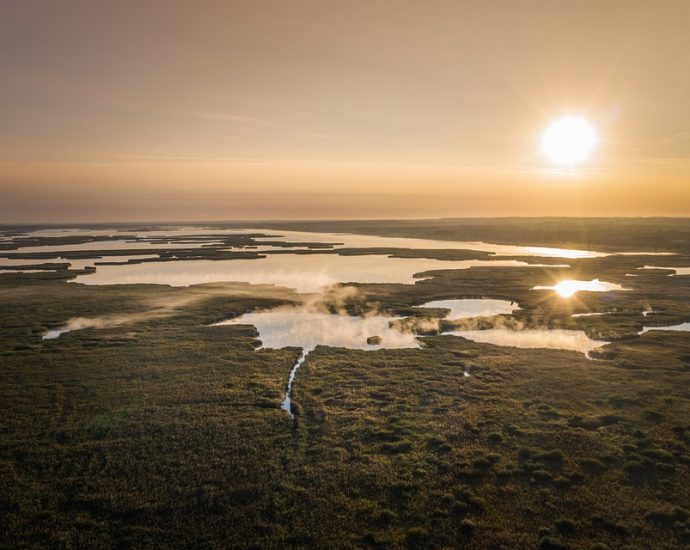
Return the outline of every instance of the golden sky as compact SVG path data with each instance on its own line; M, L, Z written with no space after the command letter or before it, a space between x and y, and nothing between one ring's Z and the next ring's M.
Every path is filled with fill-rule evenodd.
M48 2L4 1L0 21L0 222L44 222L298 218L360 218L537 215L690 215L690 2L686 0L632 1L407 1L292 1L54 0ZM553 168L540 152L540 136L551 120L565 113L584 115L597 130L600 141L589 161L572 171Z

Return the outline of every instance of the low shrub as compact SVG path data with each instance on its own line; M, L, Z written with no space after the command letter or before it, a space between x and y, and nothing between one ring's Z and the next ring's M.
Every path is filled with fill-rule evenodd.
M550 536L546 536L539 540L538 549L541 550L568 550L569 546L566 545L557 539Z
M600 461L596 459L589 457L578 460L578 462L583 469L589 473L600 473L606 469L605 465Z
M555 463L562 463L564 460L564 454L561 450L558 449L550 451L544 451L538 454L538 458L546 462Z
M591 518L591 522L594 526L602 528L609 532L621 537L625 537L630 536L631 532L629 528L625 524L608 519L598 515Z
M381 525L387 525L393 522L396 518L396 514L389 509L383 507L376 516L376 521Z
M472 534L477 531L477 526L475 522L469 519L465 519L460 522L459 528L462 533L468 534Z
M452 504L451 509L454 515L459 516L465 515L469 508L468 504L462 501L457 500Z
M407 441L403 441L395 443L387 443L382 446L383 451L388 454L402 454L407 452L412 449L412 444Z
M487 437L488 441L491 443L495 444L499 444L503 442L503 437L501 433L497 432L491 432Z
M570 486L571 484L571 479L565 476L555 476L552 482L554 486L561 488L565 488Z
M552 481L553 477L548 471L542 469L531 472L535 480L540 483L549 483Z
M644 515L645 519L650 522L669 526L676 522L685 521L690 516L690 512L687 510L678 506L669 505L649 512Z
M626 474L632 477L639 477L643 475L645 471L642 463L636 460L629 460L624 463L622 467Z
M576 530L577 526L574 521L567 518L561 518L555 521L555 526L559 533L565 535L569 535L573 534Z
M420 527L414 527L407 530L405 539L407 547L414 548L421 548L425 546L429 538L429 534L428 531Z
M525 461L529 459L538 454L537 450L532 448L523 446L518 449L517 456L521 461Z
M474 460L473 459L472 466L475 468L481 470L486 470L490 468L491 467L491 463L486 458L482 457Z
M485 458L492 464L492 465L498 463L501 459L501 455L497 453L488 453Z

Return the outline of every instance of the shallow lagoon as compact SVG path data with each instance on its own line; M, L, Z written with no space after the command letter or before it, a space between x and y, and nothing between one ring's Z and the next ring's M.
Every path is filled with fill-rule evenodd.
M563 297L570 297L580 291L597 292L622 291L627 289L618 284L594 279L589 281L568 279L559 282L553 285L542 285L534 286L532 290L552 290Z
M485 317L506 314L510 314L519 308L517 304L506 300L486 299L458 299L454 300L440 300L428 302L417 307L424 308L438 308L450 310L445 319L449 320L453 320L476 317Z
M145 255L147 250L156 249L176 249L201 248L205 246L221 244L221 241L197 241L185 243L174 243L150 241L105 240L101 241L90 241L85 243L75 244L49 245L30 246L20 247L14 250L7 250L8 253L35 253L58 252L87 251L112 250L142 250Z
M88 267L96 267L100 270L103 266L96 265L100 262L112 262L125 263L131 260L151 259L158 258L158 255L154 255L143 253L142 254L123 256L113 256L78 259L69 259L59 256L55 258L43 259L16 259L0 258L0 270L4 266L10 266L52 264L69 264L69 269L74 270L82 270Z
M659 330L664 331L671 331L690 332L690 322L686 322L677 325L665 326L646 326L638 333L641 334L651 331Z
M690 275L690 267L673 267L651 266L646 265L638 269L649 270L671 270L674 272L668 275L670 276L675 276Z
M148 262L136 264L98 266L96 273L77 276L75 282L91 285L128 284L161 284L175 286L186 286L205 283L235 281L256 284L273 284L295 289L300 292L314 292L336 283L392 283L411 284L415 282L415 274L431 270L450 269L467 269L474 266L513 267L530 265L523 262L512 260L473 260L451 261L417 258L393 258L383 255L342 256L337 254L314 254L271 254L264 258L252 259L171 261L167 262Z
M266 258L222 260L181 260L169 262L149 262L116 266L97 265L95 273L78 276L74 282L90 285L129 284L160 284L179 286L216 282L236 281L283 286L303 292L313 292L336 283L395 283L410 284L416 281L414 274L437 269L465 269L476 266L509 267L528 266L526 262L511 260L476 260L450 261L410 258L393 258L383 255L340 256L336 254L269 254ZM121 240L96 241L74 245L51 245L20 248L11 252L62 252L71 251L133 249L141 250L143 255L152 248L184 249L222 245L221 236L261 234L266 236L255 238L256 246L245 248L256 252L289 251L303 251L306 243L322 243L334 249L351 248L370 248L445 249L481 251L496 255L557 257L562 258L592 258L609 255L601 252L558 248L492 244L488 243L388 237L333 233L274 230L260 228L238 229L218 229L199 227L172 227L163 229L93 230L67 229L34 231L31 236L58 236L91 234L99 237L122 236ZM95 260L69 260L72 270L95 265ZM601 283L609 288L583 287L577 290L620 290L609 283ZM107 261L127 261L131 256L109 256ZM293 242L291 247L273 246L267 242ZM41 260L41 263L66 261L61 258ZM131 241L134 236L149 241ZM191 239L188 243L173 241ZM224 246L223 250L238 249Z
M257 328L263 348L301 347L306 354L318 345L356 349L406 348L420 347L415 334L401 332L390 326L397 318L382 316L359 317L333 314L299 308L286 307L245 314L239 317L217 323L212 326L251 324ZM488 329L484 330L464 330L448 332L443 334L461 336L474 341L512 347L560 349L577 351L585 353L609 343L590 339L583 331L555 329L527 329L516 331L505 329ZM367 338L377 336L382 340L377 344L367 344Z
M268 236L257 240L287 241L299 243L316 242L333 244L335 248L394 248L471 250L487 252L497 255L557 257L564 258L593 258L609 255L601 252L549 247L534 247L515 245L503 245L472 241L446 241L442 240L388 237L337 233L311 232L266 229L262 228L240 229L208 229L197 227L159 230L126 231L106 232L93 230L92 234L102 236L117 235L157 239L165 238L208 237L208 242L202 244L211 244L216 236L229 236L237 234L264 234ZM60 230L50 231L40 230L31 233L32 236L65 236L89 234L89 231ZM105 249L107 241L99 241L105 246L97 247L98 242L81 245L69 245L71 250ZM68 250L60 247L26 247L39 251L48 251L52 248L59 250ZM137 248L153 248L157 243L138 242ZM165 245L172 248L193 244Z
M291 393L297 372L304 362L308 354L319 345L367 350L399 348L417 348L420 344L412 333L403 333L391 328L390 324L395 318L381 316L359 317L332 314L318 311L310 311L304 308L287 307L249 313L236 318L216 323L212 326L251 324L257 328L263 347L270 348L298 347L302 349L302 353L292 368L289 375L284 399L280 407L292 415ZM376 343L370 343L372 338L376 338Z
M480 242L435 240L427 239L403 238L334 233L321 233L275 230L268 230L264 229L256 231L281 235L284 240L299 242L317 241L322 242L341 243L334 248L404 248L438 250L440 249L467 250L487 252L497 255L518 256L535 256L569 258L592 258L608 255L599 252L571 249L544 247L530 247L514 245L503 245Z
M263 347L269 348L300 347L306 352L313 350L318 345L355 349L372 350L386 348L408 348L419 347L416 337L410 333L404 333L392 328L389 324L397 318L383 316L357 317L316 311L314 312L299 308L287 307L249 313L236 318L216 323L212 326L250 324L257 328ZM368 344L366 339L377 336L381 339L379 344Z
M583 331L556 329L527 329L516 331L505 329L489 329L487 330L471 330L453 331L445 334L460 336L476 342L512 347L525 348L542 348L578 351L586 355L593 350L610 342L591 340Z
M248 324L256 327L263 348L299 347L302 352L290 371L281 408L292 415L292 390L298 371L311 351L319 345L366 350L421 347L415 334L397 331L391 324L397 318L382 316L357 317L310 310L304 307L284 307L248 313L235 318L215 323L211 327ZM590 351L608 343L589 339L584 332L572 330L531 330L513 331L501 329L458 331L444 333L464 337L474 341L506 346L529 348L546 348L578 351L587 355ZM465 370L462 375L469 376L469 372Z

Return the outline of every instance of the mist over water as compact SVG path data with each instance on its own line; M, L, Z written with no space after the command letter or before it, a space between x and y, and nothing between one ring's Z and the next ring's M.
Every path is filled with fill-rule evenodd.
M290 372L286 386L286 392L281 407L292 415L292 389L300 368L308 358L310 352L320 345L352 349L371 350L386 348L420 348L420 343L412 330L405 330L399 322L400 318L372 314L367 316L359 317L348 315L338 303L344 303L344 299L357 293L358 289L345 287L332 289L328 297L329 308L335 306L336 314L326 310L326 294L317 296L301 306L287 306L247 313L235 318L215 323L211 326L220 326L250 324L256 327L263 348L276 348L296 347L301 348L301 353ZM471 340L503 346L573 350L586 354L590 351L607 343L589 339L583 331L492 328L487 330L457 330L446 334L462 336ZM468 300L437 300L424 305L430 307L446 307L452 310L450 314L463 318L490 316L511 312L519 308L510 302L501 300ZM416 320L415 328L425 328L423 323L429 323L429 329L438 329L438 319ZM498 317L496 326L507 322ZM469 376L469 372L464 371L463 376Z
M319 345L352 349L372 350L381 349L419 348L419 343L413 334L401 332L389 326L396 318L374 315L366 317L355 317L344 313L338 314L319 311L319 301L299 307L284 307L244 314L236 318L216 323L211 326L251 324L258 330L263 348L272 348L299 347L302 351L298 359L291 369L288 379L285 396L280 407L292 415L292 405L291 394L297 373L309 354Z
M457 299L455 300L440 300L428 302L417 307L424 308L435 308L450 309L449 313L445 318L448 320L454 320L466 318L492 316L506 314L510 314L519 308L516 303L504 300L490 299Z
M525 348L542 348L578 351L584 354L609 343L604 341L591 340L583 331L555 329L533 329L511 330L503 328L495 328L486 330L465 330L448 332L444 334L460 336L476 342L487 343L502 346Z
M384 348L412 348L420 346L413 334L401 332L389 326L396 318L376 315L365 317L359 317L307 310L303 308L285 307L245 314L239 317L217 323L213 326L248 324L256 326L263 347L268 348L300 347L307 353L320 345L353 349L372 350ZM374 336L380 337L380 344L368 344L367 339Z
M231 281L275 285L294 289L302 293L322 292L337 283L389 283L412 284L420 280L414 276L429 271L487 266L498 267L527 267L531 264L516 260L440 260L421 258L397 258L382 254L344 255L333 253L291 253L271 254L272 246L264 243L278 241L294 243L292 251L303 249L306 243L326 243L335 248L378 248L461 249L522 256L546 256L566 258L591 258L608 255L590 251L466 242L258 229L207 230L200 228L171 229L122 232L123 240L86 243L69 248L89 250L134 247L143 250L161 245L156 239L180 239L196 236L201 238L196 242L166 244L165 247L194 247L218 242L213 235L266 234L256 238L256 250L268 252L265 257L254 259L170 261L97 266L96 272L77 276L75 282L91 285L126 284L158 284L181 286ZM264 347L278 348L292 346L302 348L304 357L318 345L359 349L418 347L419 343L413 334L391 328L394 318L376 315L357 317L325 311L312 305L299 308L291 307L250 313L219 324L251 324L257 327ZM475 330L472 325L452 333L480 342L509 346L576 350L585 353L605 343L592 340L580 331L530 329L516 330L497 325L488 330ZM419 307L450 309L447 320L454 320L512 314L519 306L508 301L489 299L434 300ZM567 280L553 285L533 287L561 292L625 290L620 285L594 279L590 281ZM133 321L125 318L91 319L70 319L64 326L47 332L45 339L55 338L66 331L111 326ZM74 269L94 264L95 259L70 261ZM127 235L147 236L151 242L131 242ZM130 257L109 257L108 261L123 260ZM27 251L39 251L41 247L26 247ZM64 245L51 247L61 252Z

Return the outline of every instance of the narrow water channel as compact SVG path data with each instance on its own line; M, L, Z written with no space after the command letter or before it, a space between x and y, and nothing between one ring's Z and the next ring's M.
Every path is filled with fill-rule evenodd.
M281 404L281 409L287 411L294 420L294 414L292 410L292 406L291 395L293 383L298 370L305 361L309 351L303 351L290 371L290 372L286 389L285 397Z

